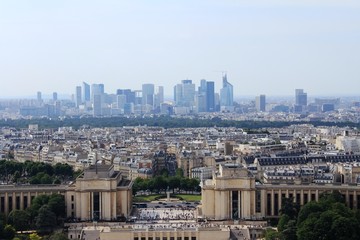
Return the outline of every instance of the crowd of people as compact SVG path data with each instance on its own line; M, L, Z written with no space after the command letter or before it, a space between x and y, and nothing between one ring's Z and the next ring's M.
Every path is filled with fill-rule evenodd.
M179 209L140 209L138 215L138 220L191 220L195 218L195 211L193 210Z

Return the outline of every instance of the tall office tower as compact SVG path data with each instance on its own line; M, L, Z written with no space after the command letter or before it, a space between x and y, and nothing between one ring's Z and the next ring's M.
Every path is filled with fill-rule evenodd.
M227 74L223 75L223 86L220 91L220 107L222 111L233 111L233 85L228 82L227 79Z
M36 104L38 106L42 106L43 105L42 94L39 90L37 93L37 97Z
M104 84L92 84L91 87L91 98L93 101L94 95L100 95L104 94Z
M126 95L118 95L116 96L117 104L117 108L120 109L124 109L125 104L127 103L126 100Z
M39 90L37 93L37 101L40 102L42 101L42 94Z
M215 110L215 90L214 82L212 81L207 81L206 84L206 111L209 112L214 112Z
M125 95L126 97L126 102L129 103L135 103L135 92L131 91L131 89L117 89L117 90L116 94L119 95Z
M195 84L192 83L192 80L182 80L182 82L181 84L177 84L174 88L174 99L177 106L189 107L193 107L194 106L195 96Z
M100 94L96 94L94 95L93 96L93 116L101 116L102 114L102 95Z
M175 104L179 106L182 99L182 84L176 84L174 87L174 100Z
M81 86L76 86L75 97L76 108L77 107L79 107L82 103L82 90Z
M98 86L100 90L100 91L103 95L105 93L104 84L98 84Z
M154 107L156 108L160 108L160 106L164 101L164 87L162 86L158 86L157 89L155 96L154 103Z
M297 112L304 112L306 110L307 102L307 93L305 93L303 89L295 89L295 102L294 111Z
M264 95L259 95L261 96L256 96L255 102L256 110L258 111L265 112L266 110L266 96Z
M62 115L61 114L61 102L57 100L56 100L54 104L55 111L55 115L58 116Z
M220 111L220 94L219 93L215 93L215 111Z
M192 83L192 80L182 80L182 98L183 106L186 106L191 107L194 105L195 89L195 84Z
M85 102L89 102L90 100L90 85L85 82L83 82L82 85L82 100L85 104Z
M57 92L53 92L53 99L52 99L54 102L58 100L58 96Z
M299 105L306 106L307 104L307 93L305 93L303 89L295 89L295 105Z
M197 112L206 112L206 94L201 92L197 94L196 103Z
M206 104L206 87L207 81L205 79L201 79L200 82L200 87L199 85L198 90L196 98L196 104L195 102L197 112L205 112L207 111Z
M200 82L200 86L198 88L198 93L206 93L206 80L205 79L201 79Z
M154 84L143 84L142 87L142 105L144 106L149 105L147 106L151 106L152 109L154 105Z

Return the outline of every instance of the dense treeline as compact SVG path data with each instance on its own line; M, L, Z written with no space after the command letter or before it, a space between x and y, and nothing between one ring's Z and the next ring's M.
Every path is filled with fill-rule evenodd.
M143 125L152 126L157 126L167 128L190 127L188 128L205 127L211 127L215 126L222 127L233 127L249 129L270 128L279 128L289 126L295 124L311 124L315 126L333 126L344 127L346 126L360 128L360 123L344 122L299 121L293 122L271 121L246 121L224 120L218 117L215 117L211 119L187 118L175 118L168 116L155 116L153 117L105 117L101 118L87 117L70 117L59 119L51 119L47 118L35 119L21 119L13 120L9 119L5 120L0 120L0 127L26 128L30 124L38 124L41 129L50 128L56 128L65 126L77 129L84 125L87 125L91 127L112 127L135 126Z
M34 198L30 207L24 210L20 210L16 209L12 210L7 217L1 215L0 222L0 239L14 239L16 231L20 231L35 230L41 234L47 234L52 233L54 229L62 225L65 215L66 217L65 205L65 201L64 196L57 194L53 194L51 195L40 195ZM52 236L46 239L67 239L65 235L59 234L55 234ZM26 237L25 235L23 236L16 236L20 239L32 239L31 236Z
M64 181L72 180L76 175L73 170L71 166L67 164L58 163L54 165L47 164L42 162L38 162L26 161L22 163L9 160L0 160L0 182L6 184L19 183L26 184L24 183L37 184L59 184Z
M267 231L266 239L299 240L319 240L317 239L330 240L334 239L341 240L351 240L360 239L360 211L351 209L346 206L343 196L337 191L331 193L323 194L320 198L318 202L312 201L303 206L301 209L290 199L285 199L281 211L281 216L278 223L278 232L271 230Z
M140 191L148 191L152 193L157 193L164 192L168 190L172 191L174 194L176 190L177 191L193 192L195 191L200 192L199 180L194 178L190 179L190 178L183 177L182 169L176 169L176 176L169 176L167 171L163 171L163 174L149 179L136 178L133 185L133 195Z

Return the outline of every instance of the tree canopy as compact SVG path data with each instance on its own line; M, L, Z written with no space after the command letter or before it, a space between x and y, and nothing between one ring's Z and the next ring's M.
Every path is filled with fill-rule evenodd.
M166 191L167 189L171 190L175 193L175 190L181 190L189 192L189 191L193 192L194 191L200 191L199 183L200 183L198 179L193 179L182 177L178 175L174 176L166 176L162 175L160 176L156 176L153 178L149 179L145 179L139 178L135 179L133 186L133 194L135 194L139 191L144 191L148 190L152 192L157 192Z
M167 128L190 127L190 128L203 127L211 127L215 126L220 127L233 127L250 129L271 128L279 128L289 126L295 124L311 124L315 126L334 126L343 127L347 126L360 128L360 124L351 122L333 122L311 121L298 121L294 122L276 121L253 121L249 120L245 121L228 120L224 120L218 117L215 117L207 119L202 119L194 115L190 118L177 118L163 115L161 116L146 117L142 116L137 117L135 116L107 117L63 117L57 119L53 118L13 119L0 120L0 127L6 127L25 128L30 124L38 124L41 129L50 128L55 128L67 126L77 129L84 125L92 127L112 127L135 126L143 125L152 126L157 126Z
M52 165L45 163L41 162L25 161L24 163L18 162L11 160L0 160L0 180L6 183L19 183L42 184L56 184L66 180L70 180L74 178L74 172L72 167L67 164L59 163Z
M291 199L283 201L283 207L281 211L281 216L278 223L278 232L270 231L272 232L267 233L267 239L274 238L288 240L315 240L319 239L330 240L337 239L344 240L359 239L360 235L360 212L352 210L345 205L345 201L339 191L332 191L334 192L322 194L318 202L312 201L306 204L297 212L295 209L297 208L295 203Z

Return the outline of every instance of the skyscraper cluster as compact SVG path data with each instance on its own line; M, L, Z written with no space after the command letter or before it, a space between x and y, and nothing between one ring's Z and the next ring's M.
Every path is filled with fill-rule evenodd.
M169 114L175 111L181 113L211 112L222 111L230 112L234 111L233 100L233 86L227 80L227 75L225 74L222 79L223 81L220 94L215 92L215 82L202 79L200 82L200 86L196 89L195 83L191 80L187 79L182 81L174 86L174 104L164 103L164 86L156 86L151 83L142 84L141 90L121 89L117 89L114 94L110 94L106 93L104 84L99 83L89 84L83 81L82 85L76 86L74 98L75 106L81 111L87 112L91 109L93 116L102 116L124 114L160 113Z
M234 111L233 102L233 87L227 80L226 73L223 77L223 88L221 88L220 93L215 93L215 81L208 81L204 79L201 80L197 91L194 83L190 80L182 80L181 83L174 85L174 92L175 112L189 113L190 112L205 112L228 111Z
M164 100L164 91L162 85L155 88L155 84L143 84L141 90L121 89L117 89L115 94L110 94L106 93L104 84L91 84L91 88L87 82L83 82L82 86L76 86L75 99L76 107L81 111L87 112L90 108L92 110L93 116L106 116L113 115L137 113L137 114L146 113L159 112L159 109Z

